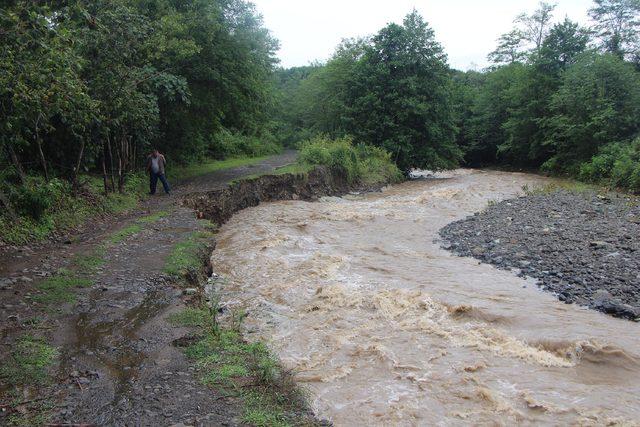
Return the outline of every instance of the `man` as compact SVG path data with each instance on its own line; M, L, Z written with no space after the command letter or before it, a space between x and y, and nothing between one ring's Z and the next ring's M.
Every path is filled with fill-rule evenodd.
M170 194L170 189L169 184L166 179L165 174L166 159L157 149L153 149L152 153L147 159L147 164L146 169L150 176L150 195L154 195L156 191L157 181L159 178L162 183L163 187L166 194Z

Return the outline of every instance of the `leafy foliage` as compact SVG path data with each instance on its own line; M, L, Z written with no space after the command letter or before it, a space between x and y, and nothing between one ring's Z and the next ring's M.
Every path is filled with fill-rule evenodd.
M351 138L341 138L333 140L320 136L305 142L300 148L299 162L303 165L324 165L346 177L349 182L367 184L371 185L399 181L401 173L392 161L389 153L380 148L360 144L354 145Z
M352 136L355 142L383 148L389 152L400 168L423 167L442 169L457 166L462 154L455 144L455 131L451 101L451 78L442 47L437 42L433 31L418 13L414 11L406 16L402 25L389 24L371 38L345 41L337 49L331 60L325 66L297 71L302 81L298 84L297 103L299 114L294 117L295 129L306 129L313 133L320 133L335 137Z
M594 22L595 33L601 43L599 49L590 48L593 33L568 19L550 26L547 19L542 33L542 20L535 19L543 37L535 49L521 51L522 55L507 64L489 69L480 77L471 72L455 74L458 141L464 150L466 163L473 165L497 163L520 167L539 168L552 173L563 173L592 182L599 182L638 191L637 170L637 138L640 133L640 77L630 46L637 46L636 36L640 26L638 5L636 1L598 0L590 12Z
M109 0L62 2L42 2L31 0L15 0L4 4L0 11L0 204L0 223L13 223L40 236L58 226L42 223L56 206L65 204L66 192L48 192L47 185L69 181L72 196L87 196L80 174L101 174L104 193L126 193L137 180L148 150L153 146L165 152L170 162L191 162L213 157L264 155L278 151L279 145L270 131L270 114L275 103L273 74L277 42L264 27L253 5L245 0ZM2 239L6 241L25 240L23 232Z

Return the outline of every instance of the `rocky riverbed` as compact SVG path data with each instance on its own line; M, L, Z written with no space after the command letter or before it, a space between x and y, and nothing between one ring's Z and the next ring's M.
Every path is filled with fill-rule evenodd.
M555 293L559 299L567 303L575 303L619 317L634 320L640 319L640 204L637 198L614 193L576 192L563 190L557 192L534 194L489 205L484 211L446 226L440 232L444 247L461 256L469 256L502 269L513 269L520 275L536 278L543 289Z

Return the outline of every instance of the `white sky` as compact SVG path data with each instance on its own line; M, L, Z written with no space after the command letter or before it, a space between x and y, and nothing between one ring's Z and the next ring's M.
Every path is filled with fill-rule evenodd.
M260 13L264 16L265 25L280 42L281 48L278 54L283 67L306 65L315 60L325 61L330 57L336 46L342 39L373 34L390 22L401 23L403 17L415 7L435 31L437 40L443 45L449 57L449 64L456 69L482 68L487 65L486 57L496 46L497 37L513 28L513 19L521 12L532 12L537 8L538 0L252 0ZM562 20L566 16L583 24L588 24L587 10L592 6L592 0L556 0L555 20Z

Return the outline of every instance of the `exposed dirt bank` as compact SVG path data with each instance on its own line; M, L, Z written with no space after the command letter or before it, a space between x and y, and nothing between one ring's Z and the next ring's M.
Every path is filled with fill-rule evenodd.
M502 269L518 269L520 275L537 278L542 288L556 294L561 301L583 305L619 317L637 320L640 315L640 207L637 199L619 194L600 195L593 192L583 193L564 191L532 195L491 205L484 211L444 227L439 234L446 240L445 247L462 256L471 256Z
M223 224L235 213L248 207L256 206L262 202L266 202L278 200L313 200L323 196L341 195L354 190L373 190L373 188L364 188L349 184L346 178L323 167L318 167L306 174L267 175L237 182L223 188L204 193L190 195L184 198L183 204L196 210L198 217L208 219L218 224Z

